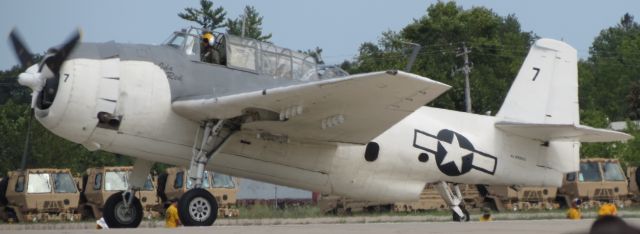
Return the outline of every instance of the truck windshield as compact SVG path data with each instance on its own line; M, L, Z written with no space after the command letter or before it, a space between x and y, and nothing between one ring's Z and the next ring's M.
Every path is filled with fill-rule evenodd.
M28 175L28 179L27 192L30 193L47 193L51 192L50 175L51 174L45 173L31 173Z
M76 187L72 178L70 174L66 173L55 173L54 176L54 189L55 193L73 193L77 192Z
M111 191L126 190L128 186L128 175L129 173L125 171L110 171L105 173L105 186L104 186L106 191Z
M623 173L622 169L619 164L620 163L614 162L606 162L603 164L603 168L604 178L606 181L623 181L625 180L625 176Z
M231 176L226 175L218 173L214 173L213 178L213 187L218 188L233 188L236 186L235 185L231 177Z
M595 162L581 162L580 165L579 181L586 181L590 182L597 181L601 181L602 177L599 168L599 163Z

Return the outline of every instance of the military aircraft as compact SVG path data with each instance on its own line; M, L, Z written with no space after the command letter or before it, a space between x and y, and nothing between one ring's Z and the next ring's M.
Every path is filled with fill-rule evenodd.
M17 31L12 31L10 39L21 62L27 68L17 81L33 90L32 106L37 120L52 133L93 150L103 150L136 158L128 189L109 198L104 208L104 218L110 227L138 227L142 217L141 203L134 195L144 184L152 164L158 162L189 167L193 188L180 198L178 210L182 224L189 226L211 225L216 219L217 202L208 192L201 188L203 172L208 169L227 174L320 192L378 201L400 201L417 200L426 183L437 183L441 195L449 205L455 220L468 220L468 213L461 204L461 194L455 183L537 186L561 186L563 173L578 171L580 142L598 142L628 140L630 136L623 133L580 125L579 117L576 49L562 42L550 39L540 39L533 44L500 110L495 116L480 115L424 106L451 87L420 75L394 70L351 75L336 67L319 65L309 56L268 43L221 33L214 33L215 48L221 56L217 63L203 62L202 29L188 28L174 33L161 45L107 43L80 43L80 32L75 32L68 41L50 50L37 65Z

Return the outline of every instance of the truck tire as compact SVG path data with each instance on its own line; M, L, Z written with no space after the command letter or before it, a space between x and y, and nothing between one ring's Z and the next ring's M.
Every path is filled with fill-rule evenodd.
M555 201L559 206L559 208L564 209L569 208L571 203L570 199L566 196L560 195L556 197Z
M211 226L215 221L218 214L218 205L216 200L207 190L200 188L194 188L183 194L178 202L178 212L181 223L186 226Z
M109 228L133 228L138 227L142 220L143 216L143 211L141 203L139 199L134 196L132 202L128 208L125 207L125 204L122 196L123 192L119 192L110 196L107 200L104 205L103 212L103 216Z
M638 188L639 190L640 188L640 168L636 168L636 170L634 174L635 178L636 185Z

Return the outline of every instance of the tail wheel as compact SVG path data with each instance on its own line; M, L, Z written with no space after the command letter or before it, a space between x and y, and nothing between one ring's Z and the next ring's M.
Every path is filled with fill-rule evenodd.
M465 216L463 220L455 211L452 211L453 215L453 221L460 222L466 222L470 221L470 215L469 213L464 206L460 206L460 208L464 214Z
M184 226L211 226L215 221L218 214L218 205L216 199L206 190L200 188L196 188L190 190L183 195L181 197L178 203L178 212L180 220Z
M105 203L103 210L103 216L109 228L133 228L138 227L142 220L143 216L143 211L141 203L139 199L134 196L130 205L126 206L125 202L122 197L123 192L119 192L110 196ZM125 199L129 199L129 197L125 197ZM133 196L130 193L129 196Z

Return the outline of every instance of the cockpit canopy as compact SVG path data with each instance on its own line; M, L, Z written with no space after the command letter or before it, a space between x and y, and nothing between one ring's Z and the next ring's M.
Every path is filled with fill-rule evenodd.
M222 55L224 63L220 64L235 69L242 70L272 77L274 79L289 79L305 81L347 76L348 73L336 66L322 66L317 64L314 58L308 55L288 49L276 46L268 42L264 42L249 38L244 38L232 35L216 32L211 32L214 36L215 44L214 48ZM175 33L163 44L181 50L187 55L196 58L199 62L201 50L199 41L201 36L205 31L198 28L189 28Z

